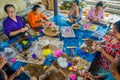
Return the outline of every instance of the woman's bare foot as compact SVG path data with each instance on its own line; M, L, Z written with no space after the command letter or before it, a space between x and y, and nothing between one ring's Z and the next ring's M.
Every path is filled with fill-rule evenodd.
M37 78L33 76L33 77L30 78L30 80L37 80Z

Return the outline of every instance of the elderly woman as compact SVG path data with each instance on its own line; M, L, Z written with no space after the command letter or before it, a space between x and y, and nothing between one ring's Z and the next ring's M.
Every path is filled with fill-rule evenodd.
M104 19L104 13L103 8L103 4L104 3L100 2L98 3L97 3L95 8L91 9L89 13L87 14L86 19L87 19L93 22L100 22L98 21Z
M76 0L72 2L74 3L73 4L71 9L70 10L68 15L71 21L72 21L73 23L75 18L78 22L81 18L82 16L82 9L79 8L79 2L80 1Z
M26 27L25 28L25 23L23 21L21 17L17 16L16 17L16 12L15 8L12 4L8 4L4 6L4 11L7 13L8 17L4 20L3 24L4 30L6 34L9 38L11 38L21 33L23 33L29 29Z
M41 8L39 5L34 5L32 9L33 10L29 12L27 16L27 20L31 27L32 28L38 28L45 24L47 24L48 20L49 21L45 15L43 13L42 15ZM44 21L42 21L43 18Z

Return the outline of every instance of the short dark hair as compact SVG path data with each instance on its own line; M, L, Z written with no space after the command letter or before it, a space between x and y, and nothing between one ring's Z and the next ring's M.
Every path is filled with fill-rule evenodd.
M116 67L117 71L119 74L120 76L120 56L116 57L118 58L118 60L116 64Z
M4 71L2 70L0 70L0 80L5 80L5 75L6 75Z
M77 5L79 5L79 1L77 0L72 1L75 2L76 2Z
M99 7L103 7L103 4L100 0L96 5L96 7L101 6Z
M103 3L103 1L99 1L98 3Z
M120 20L114 23L114 24L116 28L116 29L120 34Z
M36 11L37 8L42 8L38 5L34 5L32 9L34 11Z
M15 9L14 5L10 4L6 4L4 7L4 11L7 12L7 8L9 7L13 7Z

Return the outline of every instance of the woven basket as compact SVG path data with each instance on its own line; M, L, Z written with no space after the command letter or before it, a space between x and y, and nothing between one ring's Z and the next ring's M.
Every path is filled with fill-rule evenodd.
M88 52L92 54L97 53L95 52L97 51L92 48L93 47L93 43L94 41L90 39L89 39L85 41L85 45L86 43L87 47L81 48L85 51L88 50Z
M47 36L52 37L56 36L60 34L60 31L57 31L53 28L54 29L50 28L45 28L43 31L43 33Z

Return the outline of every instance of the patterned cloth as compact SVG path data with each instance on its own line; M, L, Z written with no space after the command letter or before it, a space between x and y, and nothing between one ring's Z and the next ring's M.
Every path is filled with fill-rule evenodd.
M103 47L104 51L106 51L106 53L110 55L115 58L115 57L120 55L120 42L119 40L116 44L112 44L112 42L111 42L114 37L110 35L106 40L104 45L102 45L102 49ZM101 55L99 59L97 60L97 64L102 67L106 69L109 69L111 63L101 52Z
M95 12L96 8L92 8L94 9L91 9L89 13L87 14L86 19L90 18L88 17L93 17L95 19L103 19L104 17L104 11L103 10L99 11L97 16L96 17Z

